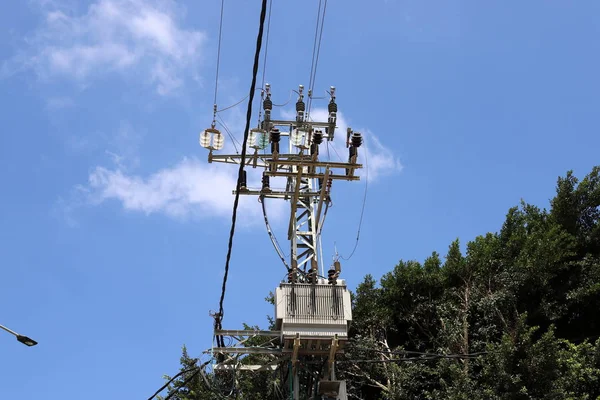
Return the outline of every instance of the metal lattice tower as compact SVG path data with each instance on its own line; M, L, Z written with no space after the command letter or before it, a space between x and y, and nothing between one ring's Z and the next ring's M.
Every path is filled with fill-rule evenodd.
M327 121L313 121L307 117L303 86L299 86L295 120L274 120L271 115L273 106L270 85L266 84L262 94L264 117L257 127L248 131L248 146L254 151L245 156L215 153L223 148L224 136L213 126L200 134L200 144L209 150L208 161L240 165L243 161L246 168L262 168L262 184L260 188L248 188L246 169L242 172L239 194L257 196L261 201L268 233L275 248L288 270L287 282L282 282L276 292L275 318L277 331L245 331L217 330L214 335L231 337L238 345L230 347L213 347L211 353L224 355L214 369L244 369L256 371L275 368L288 364L293 372L292 390L294 399L298 398L297 391L299 386L296 364L303 355L327 357L328 361L328 380L322 381L319 386L324 393L338 390L335 398L344 398L345 382L336 381L333 365L336 353L340 353L347 338L347 323L351 320L350 297L343 280L338 279L342 268L337 260L327 271L327 279L319 277L320 247L321 234L329 205L331 189L334 181L353 181L361 179L354 172L363 166L357 163L358 149L362 143L362 135L348 128L346 135L348 162L322 161L319 156L320 146L334 140L337 118L335 88L331 86ZM290 257L287 261L272 232L268 221L264 199L277 199L290 201L290 213L287 236L290 243ZM240 354L275 354L269 363L261 365L240 365L237 360ZM244 347L246 341L255 336L267 338L265 347ZM285 184L279 189L270 186L275 180Z

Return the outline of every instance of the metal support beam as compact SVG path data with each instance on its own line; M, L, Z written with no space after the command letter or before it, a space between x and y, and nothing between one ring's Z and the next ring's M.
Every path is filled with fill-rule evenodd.
M315 220L317 229L319 228L320 224L321 215L323 202L324 202L325 196L327 192L327 184L330 172L329 167L327 167L325 173L322 187L319 196L318 205Z
M289 226L288 233L288 240L292 240L292 236L294 232L294 228L296 220L297 205L299 198L301 181L302 173L302 168L299 168L295 176L295 188L293 198L291 204L291 213Z
M357 181L360 180L360 176L352 176L344 175L330 174L329 178L337 180ZM294 177L297 175L294 173L284 172L280 172L266 171L265 174L269 176L276 177ZM314 179L324 178L324 174L316 173L312 174L308 173L303 175L304 177Z
M328 363L328 370L330 378L330 380L335 380L335 374L334 370L335 356L338 349L339 344L337 343L339 342L337 334L336 334L332 341L329 354Z
M276 331L254 330L215 330L215 335L220 336L256 336L277 337L281 337L281 331Z
M295 369L298 359L298 353L300 346L300 336L298 332L294 341L292 356L291 361L292 359L292 365Z

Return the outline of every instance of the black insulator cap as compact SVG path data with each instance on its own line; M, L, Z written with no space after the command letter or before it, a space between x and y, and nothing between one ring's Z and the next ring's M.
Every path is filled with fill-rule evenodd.
M337 105L332 99L328 105L328 110L331 114L331 112L337 112L338 110Z
M241 175L240 184L240 188L244 188L247 187L247 172L244 170L243 170Z
M296 104L296 111L305 111L305 103L302 101L298 101Z
M360 147L362 144L362 135L359 133L353 133L351 140L352 146L356 147Z
M313 133L313 143L318 145L322 143L323 139L323 135L322 132L318 131Z
M263 173L262 180L263 187L269 187L270 185L270 177L268 175L264 174Z
M319 188L319 190L321 190L323 186L324 180L324 178L318 178Z
M293 269L289 269L291 270L288 270L288 281L289 283L293 283L296 282L296 273Z
M330 269L329 271L328 269L328 283L331 284L335 284L337 280L335 274L336 276L336 272L334 269Z
M272 129L270 132L270 141L274 143L278 143L280 140L280 131L277 129Z
M318 154L319 152L319 145L315 143L312 143L310 146L310 153L311 155Z
M273 103L272 102L270 98L268 98L264 100L263 105L263 109L266 110L272 110Z

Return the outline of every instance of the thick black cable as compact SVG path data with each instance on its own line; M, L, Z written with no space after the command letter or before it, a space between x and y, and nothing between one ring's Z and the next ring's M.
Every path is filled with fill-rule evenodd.
M199 367L194 367L180 372L174 376L151 396L147 400L151 400L153 399L170 384L176 379L180 376L186 373L191 372L197 369Z
M151 396L147 399L150 400L154 399L157 395L171 384L176 379L180 376L189 372L196 371L196 374L197 373L207 365L210 363L210 360L205 362L202 365L193 367L186 370L181 371L173 377L160 388ZM190 383L186 380L182 385L184 387L186 383ZM164 399L166 400L171 397L168 397ZM195 374L191 375L195 377ZM168 396L172 396L172 393L171 395Z
M233 245L233 240L235 229L242 177L244 170L247 144L248 140L248 134L250 126L252 113L252 104L254 96L259 64L260 53L267 5L267 0L263 0L260 18L259 28L256 45L256 49L253 68L252 79L249 96L245 130L244 131L244 137L242 145L240 167L239 167L237 184L232 216L232 224L229 239L221 294L219 304L219 311L216 322L216 327L221 330L224 311L223 306L231 256Z
M200 369L196 369L196 371L192 374L184 381L183 382L181 386L184 387L199 373L200 373ZM172 392L164 398L164 400L168 400L172 398L178 391L177 390Z

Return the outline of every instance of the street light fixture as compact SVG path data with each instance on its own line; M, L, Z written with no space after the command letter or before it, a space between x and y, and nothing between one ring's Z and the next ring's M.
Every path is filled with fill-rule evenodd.
M30 347L33 346L37 345L36 341L26 336L21 335L15 332L4 326L0 325L0 328L10 333L16 337L18 341Z

